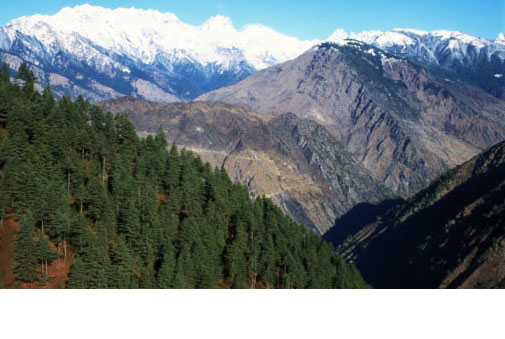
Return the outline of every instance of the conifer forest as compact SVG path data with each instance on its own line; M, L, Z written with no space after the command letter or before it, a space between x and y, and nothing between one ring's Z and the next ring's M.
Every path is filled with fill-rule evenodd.
M354 265L344 262L329 243L282 213L269 199L262 197L252 198L244 186L231 181L224 169L212 168L190 152L168 144L162 129L154 136L139 138L134 127L124 114L105 113L81 97L73 101L67 96L56 101L49 86L41 92L35 90L35 75L23 63L13 79L5 63L1 69L0 88L0 209L2 226L10 221L16 223L13 274L16 285L44 285L52 280L47 268L52 263L72 263L66 281L58 287L75 288L355 288L368 287Z

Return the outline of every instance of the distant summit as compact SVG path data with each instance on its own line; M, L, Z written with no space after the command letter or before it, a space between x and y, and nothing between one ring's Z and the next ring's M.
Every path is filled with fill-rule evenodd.
M499 98L505 98L505 79L498 75L505 74L505 38L502 33L493 41L488 40L457 31L436 30L431 32L412 29L398 28L389 31L365 31L358 34L352 33L348 34L340 28L329 37L328 41L342 44L350 40L358 40L374 46L398 57L407 58L437 72L444 77L468 83L481 88L487 92Z
M499 33L497 37L494 41L495 43L505 45L505 35L503 33Z
M69 94L74 97L81 94L93 101L127 95L163 102L189 100L205 92L232 84L256 71L296 57L316 43L287 36L260 25L250 25L241 31L235 29L230 18L220 15L212 17L198 27L182 22L173 14L150 10L119 8L113 10L95 6L83 5L70 8L64 8L54 15L37 15L15 19L0 29L0 57L16 69L23 60L32 65L42 85L51 84L58 95Z

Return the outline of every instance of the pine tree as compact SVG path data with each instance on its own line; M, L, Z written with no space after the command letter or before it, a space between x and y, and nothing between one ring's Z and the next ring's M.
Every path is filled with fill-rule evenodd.
M34 92L35 80L36 80L34 75L32 71L29 69L25 63L22 63L19 68L17 73L15 77L15 79L20 80L23 82L23 91L27 94L31 94Z
M4 62L3 62L1 67L0 70L0 84L3 84L10 83L10 73L8 65Z
M76 256L71 270L68 278L66 287L73 289L81 289L88 288L89 273L85 263L81 256Z
M71 226L70 222L65 214L58 209L54 215L50 224L49 233L53 238L55 238L58 244L58 253L61 249L63 257L63 261L66 261L67 253L67 241L70 235L71 231Z
M36 271L35 271L37 263L37 245L35 239L35 219L29 211L20 222L19 225L19 229L16 236L15 246L16 250L15 255L15 263L13 269L16 280L27 282L32 282L37 279Z
M174 143L171 148L169 158L167 159L168 165L166 166L167 172L164 177L165 177L165 189L169 196L167 197L170 210L175 214L179 214L181 209L182 200L181 191L179 188L180 177L181 173L181 160L177 148Z
M158 269L157 282L159 288L169 288L173 287L174 283L174 279L176 264L175 254L175 250L171 244L167 245L165 254L163 256L163 261L159 270Z
M226 256L227 262L228 272L231 282L233 288L245 288L248 286L247 275L247 270L245 252L247 244L247 235L244 229L243 224L239 224L234 232L232 241L229 248Z
M49 242L47 237L42 236L37 242L37 258L41 268L41 273L43 280L46 280L48 276L48 263L49 263L58 256L55 250L50 247Z
M46 118L51 115L53 109L55 108L56 104L51 88L49 86L44 89L42 96L42 99L40 105L40 110L42 114L43 117Z

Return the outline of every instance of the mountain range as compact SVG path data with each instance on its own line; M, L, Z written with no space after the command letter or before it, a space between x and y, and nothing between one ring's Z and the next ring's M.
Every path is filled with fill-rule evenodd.
M57 97L67 94L74 98L81 95L93 102L123 96L131 96L159 102L189 101L206 92L233 84L260 70L297 57L312 47L325 41L341 43L349 39L359 40L375 46L397 56L408 58L440 73L450 79L467 82L479 87L497 97L503 97L505 85L504 72L505 48L503 34L491 41L458 32L439 31L427 32L405 29L384 32L376 31L348 34L339 28L327 39L302 40L282 34L262 25L249 25L241 30L236 29L229 18L219 15L210 18L197 27L183 22L173 14L132 8L109 9L97 6L82 5L63 9L54 15L36 15L13 20L0 29L0 58L16 70L22 62L28 63L36 75L41 86L51 85Z
M184 182L183 187L212 186L211 172L226 182L228 193L237 188L245 198L270 198L286 214L334 244L345 259L354 263L373 287L504 287L505 273L499 264L505 259L503 248L505 101L505 37L502 33L493 41L454 31L422 31L410 29L348 33L338 28L328 39L305 41L279 33L260 25L249 25L237 31L229 18L218 15L198 26L188 25L172 14L132 8L109 9L87 5L62 9L58 14L21 17L0 28L0 58L11 69L1 69L0 130L11 129L9 138L31 145L33 135L42 131L36 121L64 124L70 133L57 140L72 139L76 147L70 158L85 165L65 169L62 184L68 195L72 187L79 199L71 199L75 215L88 213L84 186L96 180L124 201L118 189L106 183L110 169L114 186L120 184L120 173L144 171L151 180L154 172L139 159L148 155L153 166L182 166L167 177ZM100 156L86 151L97 140L80 130L73 130L78 115L83 130L89 125L120 146L125 158L109 158L119 147L112 148ZM172 148L171 160L160 165L159 159L172 142L182 148L181 159L188 159L204 172L203 181L195 176L176 174L193 170L179 162L176 147ZM16 96L30 103L29 128L23 130L23 110L13 111ZM161 180L160 188L175 196L170 204L179 202L181 222L187 216L189 203L179 201L172 187ZM155 195L151 194L153 211L165 203L168 194ZM206 187L198 192L210 199L201 207L210 212L214 202ZM246 238L238 231L229 238L253 244L254 231ZM38 91L49 85L42 95L34 92L32 75L24 65L35 73ZM81 98L72 103L65 95L74 99L82 96L110 114L104 114ZM234 272L230 277L212 286L233 286ZM3 147L10 148L6 132L1 133ZM70 183L91 174L97 172L79 185ZM266 229L277 223L272 215L265 224ZM76 135L90 144L81 148ZM88 168L87 157L94 157L94 167ZM158 269L159 260L147 266ZM55 151L51 140L46 150ZM160 152L151 153L154 143ZM132 198L143 200L132 191ZM284 262L284 277L289 276ZM269 201L266 210L274 210ZM235 218L219 222L225 225ZM74 169L83 172L75 177ZM146 139L135 139L135 133ZM121 223L132 219L121 217ZM125 205L124 212L133 210Z
M102 109L116 113L125 112L141 133L154 134L161 126L169 140L192 150L214 166L224 167L233 179L246 185L254 195L266 194L297 221L322 233L326 232L336 220L360 203L377 203L396 194L406 198L426 187L439 175L505 138L505 103L478 88L438 77L428 70L407 60L393 56L364 43L348 40L346 44L323 44L292 60L255 73L237 84L205 94L193 103L158 104L130 98L105 101L99 104Z
M180 21L174 14L155 11L123 8L112 10L96 6L83 5L64 9L52 16L37 15L15 19L0 29L0 42L1 58L16 69L22 61L30 63L42 86L50 84L58 95L68 94L74 97L80 94L93 101L127 95L163 102L189 100L207 91L234 83L258 70L295 57L315 43L283 35L261 25L249 25L241 31L235 30L230 19L220 15L212 17L199 26L193 26Z
M401 196L406 197L425 187L442 172L467 160L481 150L505 139L505 102L474 86L442 78L438 74L407 59L397 57L365 43L346 39L344 44L322 43L295 59L255 73L237 84L202 95L198 100L219 101L245 106L257 112L281 114L291 112L301 117L311 119L323 125L345 146L348 151L368 169L377 180Z
M361 41L379 48L395 56L408 59L420 64L446 78L461 81L474 85L499 98L504 98L505 92L505 80L503 76L505 72L505 40L502 33L493 41L473 36L462 32L438 30L432 32L409 29L395 29L391 31L367 31L356 34L348 34L341 30L337 30L328 40L334 42L341 43L348 39Z

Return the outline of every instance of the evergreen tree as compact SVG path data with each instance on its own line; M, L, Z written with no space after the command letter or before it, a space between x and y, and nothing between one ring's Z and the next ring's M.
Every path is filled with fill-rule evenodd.
M62 255L65 262L67 255L67 241L70 235L71 231L71 226L70 222L65 214L58 210L54 215L51 222L49 230L49 234L55 239L58 244L58 252L61 246Z
M36 271L37 259L37 245L35 239L35 219L29 211L20 222L18 231L16 236L15 249L16 247L15 258L15 263L13 269L16 280L27 282L32 282L37 279Z
M237 288L246 288L248 284L247 277L247 270L245 252L247 244L247 235L242 224L238 224L236 228L230 245L226 257L227 260L228 274L231 280L232 287Z
M8 65L4 62L3 62L1 67L0 70L0 84L3 84L10 83L10 73Z
M166 249L166 251L163 257L163 261L159 270L158 269L157 283L159 288L170 288L174 286L174 279L176 264L175 255L175 251L173 247L169 244Z
M34 91L35 81L35 77L33 73L28 67L25 63L22 63L19 68L17 73L14 79L21 80L23 84L23 88L24 92L28 94L32 94Z
M44 280L48 278L48 263L49 263L58 256L55 250L50 247L49 242L47 237L42 237L37 243L37 254L38 262L41 268L41 274Z

